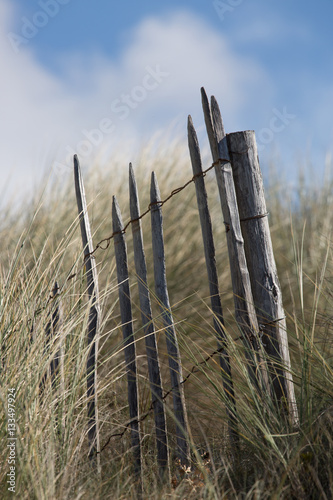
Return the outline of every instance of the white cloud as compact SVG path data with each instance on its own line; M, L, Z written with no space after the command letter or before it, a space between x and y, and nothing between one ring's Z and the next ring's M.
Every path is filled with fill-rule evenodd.
M262 99L269 98L271 85L263 70L254 61L240 57L232 51L224 37L189 12L176 13L166 18L148 18L137 26L117 63L99 54L86 55L81 53L61 54L62 76L56 76L38 62L29 43L16 54L12 49L7 36L11 24L12 8L9 0L2 0L0 7L0 56L2 71L0 83L0 107L2 114L0 125L0 165L1 177L13 168L15 184L21 180L24 186L36 181L42 171L56 161L60 172L64 175L69 175L69 169L62 169L58 166L65 164L69 148L82 153L84 163L90 162L95 154L126 137L130 140L148 139L156 129L168 125L175 119L180 120L185 133L187 114L192 114L198 126L202 124L200 105L200 88L203 84L209 92L213 92L221 103L224 116L231 117L234 123L244 115L256 96ZM87 135L93 130L99 129L100 133L90 134L90 140L98 145L87 143ZM92 154L85 157L82 141ZM132 95L127 102L125 95Z

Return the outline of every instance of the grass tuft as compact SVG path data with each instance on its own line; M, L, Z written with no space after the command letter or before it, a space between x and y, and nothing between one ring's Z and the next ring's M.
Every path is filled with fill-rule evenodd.
M233 449L228 439L228 422L226 408L230 403L222 388L222 373L216 352L216 344L194 186L190 185L163 206L167 277L172 308L182 358L185 394L189 421L192 464L189 469L181 467L174 455L176 441L171 395L165 398L171 462L171 485L159 486L146 354L138 300L131 234L127 232L130 280L138 363L143 465L143 497L161 499L283 498L288 499L333 498L333 340L332 329L333 292L332 225L333 209L332 184L329 180L320 188L299 183L299 191L291 196L288 204L285 186L273 182L266 190L272 238L287 320L287 329L300 421L298 429L292 428L288 420L268 396L253 389L245 363L246 357L233 314L233 303L224 227L214 175L210 171L206 177L214 233L221 294L236 398L239 449ZM113 243L95 254L98 269L102 318L98 365L98 391L102 472L99 476L88 458L86 380L88 306L84 265L73 183L44 191L44 196L20 209L8 209L0 224L0 456L0 498L12 498L7 485L8 463L8 389L15 388L16 451L16 497L24 499L138 499L138 490L133 473L129 431L126 377ZM117 162L108 172L96 166L84 176L89 215L95 244L111 234L111 195L116 194L126 223L129 218L127 166ZM139 165L134 165L143 212L149 204L148 171L156 171L163 199L191 178L190 161L183 146L176 144L168 155L143 149ZM155 325L165 394L170 390L169 371L161 314L154 294L150 216L142 220ZM46 329L57 302L51 295L56 280L60 284L61 324L50 343L46 343ZM62 347L61 370L51 379L50 363Z

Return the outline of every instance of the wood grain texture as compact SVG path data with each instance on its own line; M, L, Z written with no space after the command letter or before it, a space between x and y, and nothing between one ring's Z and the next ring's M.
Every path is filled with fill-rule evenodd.
M189 464L189 446L187 438L188 432L188 427L184 394L183 386L181 384L183 380L181 362L179 350L170 304L167 286L164 245L163 230L162 209L158 202L161 200L160 193L155 173L153 172L151 178L151 189L150 193L151 211L152 246L153 250L155 291L160 304L162 316L165 327L166 341L167 347L173 400L174 414L176 421L177 455L183 465Z
M139 200L137 186L132 166L130 163L129 172L130 214L132 222L132 229L134 257L138 285L142 324L143 325L148 365L148 369L154 414L157 451L157 461L159 469L159 473L161 481L170 481L170 470L169 465L165 410L164 406L163 397L158 351L152 314L150 294L147 279L147 268L142 233L141 220L138 220L140 213Z
M114 245L116 262L119 298L120 309L124 344L124 350L127 374L128 398L129 410L131 422L131 442L133 451L134 463L134 471L136 476L140 477L141 473L141 453L139 423L139 407L137 377L136 358L135 337L134 339L132 312L128 270L127 257L127 250L125 238L123 231L123 224L119 205L115 196L113 197L112 208L112 220L113 232L116 233L114 237Z
M263 336L263 343L271 361L270 370L274 391L278 401L287 405L294 426L298 421L297 409L291 370L285 316L282 299L282 294L277 272L270 232L262 177L260 168L254 130L227 134L228 145L233 168L233 175L241 222L242 233L244 238L245 250L258 322Z
M216 164L215 171L226 232L229 259L235 309L235 316L241 332L246 351L250 378L256 387L264 391L268 391L268 374L261 353L262 348L259 336L259 329L254 305L249 274L245 255L244 242L241 231L235 188L229 154L221 114L216 100L212 96L211 109L205 92L202 88L202 102L206 126L210 144L213 160Z
M227 341L224 329L224 322L219 287L217 269L215 255L215 249L212 226L208 204L207 194L204 180L200 151L197 136L191 117L189 115L188 122L188 141L193 174L195 176L195 186L204 250L209 285L211 306L213 317L214 327L217 339L217 346L221 353L219 357L223 384L227 402L226 409L228 414L229 428L229 435L232 446L239 442L239 438L237 432L237 424L235 396L233 386L229 354L227 348Z
M84 187L79 161L77 155L74 155L74 176L76 197L78 209L86 273L87 285L87 290L90 306L88 322L88 342L89 350L87 362L87 387L88 409L88 436L90 449L89 454L91 458L97 454L97 467L100 472L100 457L99 455L100 449L98 423L97 386L97 361L99 334L101 317L99 299L98 277L95 259L91 254L93 251L93 243L88 215L86 199Z

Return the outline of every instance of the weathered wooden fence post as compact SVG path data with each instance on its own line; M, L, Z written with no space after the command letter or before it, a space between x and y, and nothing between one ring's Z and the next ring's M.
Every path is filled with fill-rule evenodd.
M97 456L97 469L100 473L100 452L97 397L97 361L99 334L101 316L100 309L99 298L98 277L95 259L92 255L93 250L93 246L84 187L79 161L77 155L74 155L74 171L75 187L82 239L87 282L87 289L90 305L88 324L88 344L89 350L87 362L87 377L88 423L89 455L91 459Z
M202 102L206 126L213 159L215 163L215 170L226 231L235 309L236 320L240 328L245 346L245 350L248 362L249 375L253 383L258 389L262 388L266 392L269 386L267 369L262 357L262 347L259 335L259 330L251 288L250 279L245 256L244 243L241 230L232 171L223 124L216 100L212 97L212 108L210 108L206 94L202 87Z
M134 464L134 472L141 484L141 452L139 426L139 408L137 378L136 358L135 337L134 339L132 313L127 260L127 251L122 219L119 205L114 195L112 206L112 222L114 237L114 244L116 261L119 297L120 308L124 345L124 350L127 373L128 396L129 410L131 422L131 441L133 450Z
M237 431L237 421L235 397L232 378L229 355L227 349L227 341L224 329L224 323L222 307L219 289L218 278L215 256L215 250L211 220L208 205L207 195L204 181L200 151L197 136L190 115L188 121L188 141L196 192L204 249L209 285L211 306L214 316L213 320L217 341L218 348L220 351L220 362L222 378L226 400L226 409L229 421L229 434L231 445L237 445L239 438Z
M282 300L282 295L275 262L268 221L262 176L261 174L254 131L245 131L227 134L227 138L232 167L246 256L258 321L263 337L263 342L269 358L272 381L276 398L287 410L294 426L298 421L297 408L291 371L286 324Z
M176 423L177 456L182 464L187 465L189 461L188 424L187 420L185 400L184 395L182 371L179 349L171 311L167 285L163 233L162 210L160 204L160 193L155 174L153 171L151 179L151 189L150 193L151 213L152 241L154 265L155 290L158 301L159 300L165 327L166 341L168 353L174 412Z
M157 451L157 461L159 468L160 480L165 481L170 480L170 476L165 411L163 400L163 395L157 345L152 316L150 294L147 279L147 269L143 243L143 238L141 225L138 192L132 165L130 163L129 170L130 214L132 222L132 229L134 256L138 287L142 322L145 340L148 365L148 369L155 422L156 441Z

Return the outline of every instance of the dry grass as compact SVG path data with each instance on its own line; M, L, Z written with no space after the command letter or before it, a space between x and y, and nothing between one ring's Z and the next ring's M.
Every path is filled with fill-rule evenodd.
M186 376L195 367L185 386L191 433L193 471L185 474L173 460L173 487L158 488L153 426L150 416L142 422L142 444L144 455L144 498L257 498L333 498L333 464L332 263L331 231L333 212L332 183L328 182L318 190L300 184L298 193L290 202L283 186L273 183L266 191L273 244L284 299L294 378L301 422L299 430L293 430L270 402L262 399L252 390L244 365L244 355L233 316L233 304L224 228L214 177L210 172L206 179L214 231L221 293L228 333L237 400L241 448L239 456L234 457L228 445L226 427L225 398L221 388L221 377L215 356L206 363L201 363L216 347L209 304L209 294L194 187L190 186L163 206L168 286ZM9 499L6 482L7 466L7 389L16 388L17 447L16 452L16 496L23 499L136 498L135 482L132 475L128 433L108 440L111 434L121 432L128 419L124 360L113 247L96 252L103 314L99 359L99 405L102 475L98 477L87 458L85 377L87 310L84 271L73 184L52 189L43 199L6 216L0 223L0 344L1 348L0 397L3 408L0 426L0 497ZM106 171L95 167L84 179L95 243L111 234L111 196L116 193L125 221L129 219L127 168L119 163ZM186 148L178 145L166 155L143 150L139 165L133 165L136 172L142 212L149 203L149 172L156 170L163 198L191 177L191 168ZM65 339L65 391L55 390L48 383L40 397L40 384L56 345L50 353L45 350L45 331L50 309L48 301L55 279L60 283L63 308L63 335ZM128 230L127 240L140 380L140 409L143 414L150 406L147 364L140 320L131 236ZM142 220L150 284L153 292L153 275L149 215ZM165 392L169 387L168 369L163 334L160 330L158 338ZM170 411L168 418L170 452L173 456L174 424ZM153 309L157 328L161 327L158 305L153 299Z

